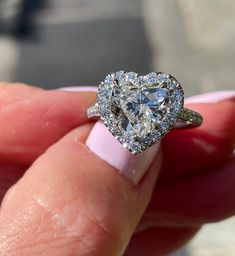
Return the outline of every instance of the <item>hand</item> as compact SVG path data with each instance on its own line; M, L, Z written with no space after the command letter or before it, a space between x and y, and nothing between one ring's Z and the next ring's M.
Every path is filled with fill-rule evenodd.
M204 125L197 129L172 131L163 141L162 146L146 175L139 185L135 186L128 180L119 175L116 170L91 152L84 144L93 124L86 118L86 109L95 101L95 94L86 92L72 93L57 90L49 91L23 85L0 84L0 181L1 197L9 189L2 201L0 220L0 255L103 255L101 256L122 255L124 251L126 256L137 255L164 255L181 246L193 236L204 223L221 220L234 214L235 208L234 186L235 182L235 160L232 154L235 142L234 130L235 126L235 100L225 100L218 103L202 104L195 104L188 106L201 113L205 119ZM154 185L160 170L162 169L156 185Z

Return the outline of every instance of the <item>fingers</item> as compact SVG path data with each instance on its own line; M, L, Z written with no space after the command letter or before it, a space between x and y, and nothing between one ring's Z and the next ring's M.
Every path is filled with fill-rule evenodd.
M56 91L48 91L20 84L12 85L0 84L0 122L7 125L0 125L0 162L3 163L10 161L21 163L30 163L38 157L41 153L45 151L47 147L56 141L73 128L87 121L86 112L87 107L91 105L95 99L95 94L82 92L83 93L72 93L55 90Z
M31 162L48 147L76 125L86 121L86 105L91 105L95 99L93 94L68 93L57 91L53 92L49 92L32 87L22 85L10 86L3 85L0 89L0 103L2 107L0 110L0 115L6 119L0 119L2 123L9 122L9 126L0 126L0 137L1 141L0 150L0 160L3 162L9 160L15 160L19 162ZM178 178L180 176L185 179L184 175L189 176L193 173L212 171L214 166L224 164L231 154L231 151L234 147L234 102L228 101L214 104L193 105L189 107L198 111L204 115L205 119L204 125L197 129L172 131L163 142L164 150L167 157L163 167L162 177L167 178L174 176ZM4 168L0 172L2 181L5 180L2 188L3 194L7 187L14 182L14 171L15 173L15 181L22 173L24 169L20 168L20 175L17 167L10 170ZM221 218L232 213L232 208L228 214L225 204L225 210L218 213L214 211L212 216L207 215L205 220L210 221ZM15 104L20 104L30 102L35 108L25 107L25 111L19 111ZM38 115L42 117L41 111L46 109L50 110L51 115L35 120ZM226 201L226 198L220 197L221 201ZM9 127L15 127L12 133ZM178 179L176 179L174 184L178 184ZM166 212L167 214L171 211L167 208ZM7 178L10 172L11 179ZM21 113L25 113L24 119ZM169 214L169 221L172 215ZM190 223L189 218L186 223ZM39 125L35 125L38 121ZM177 200L182 200L183 197ZM228 197L226 193L223 194Z
M232 216L235 212L235 202L233 196L233 189L235 184L234 173L235 166L233 157L231 160L232 152L234 148L235 110L235 105L234 101L228 101L215 104L209 104L193 106L197 111L202 112L205 118L204 125L200 128L193 130L175 131L169 134L163 143L164 153L166 157L161 175L155 190L153 198L144 218L153 225L172 225L189 226L200 225L204 223L217 221ZM173 159L168 162L167 159Z
M235 136L234 132L235 128L235 101L225 101L220 103L208 104L190 105L188 107L197 111L203 115L204 119L203 125L196 129L191 129L175 130L169 133L163 141L163 149L165 158L162 171L161 176L166 177L170 177L182 175L191 175L191 173L203 172L203 171L211 169L229 159L235 146Z
M172 226L179 225L183 227L187 226L202 225L203 223L217 221L233 215L235 213L234 200L232 196L235 183L233 178L233 174L235 167L234 161L231 157L235 142L234 130L235 128L235 105L234 101L226 101L214 104L193 105L189 107L203 114L204 118L204 124L199 129L173 131L167 136L163 142L163 147L165 158L163 164L163 169L160 176L152 199L144 218L151 226L160 226L165 225Z
M138 186L134 186L131 182L119 175L115 169L95 155L83 144L90 129L91 125L85 125L73 131L48 149L31 167L5 198L1 209L0 222L0 247L1 255L37 255L42 252L46 255L111 255L122 255L132 234L148 203L160 168L161 156L160 152L142 181Z
M46 91L33 87L22 85L2 85L0 91L0 122L9 124L5 126L0 126L0 138L1 142L0 149L0 162L13 161L17 162L30 163L40 155L46 148L57 140L75 126L87 121L86 114L87 107L93 104L95 95L91 93L68 93L60 91ZM197 171L212 165L218 164L226 159L231 151L231 144L235 140L231 139L234 122L234 105L232 102L213 104L193 105L192 107L202 113L205 117L205 123L201 128L197 129L170 132L163 145L167 156L173 161L164 161L164 165L162 175L176 175L187 172L189 164L192 171ZM179 160L185 155L189 156L183 161ZM213 117L220 116L219 122ZM196 163L191 167L191 161ZM178 147L179 143L185 147ZM188 153L193 151L193 155Z
M146 256L167 255L174 251L182 246L187 242L199 231L200 227L182 228L173 227L169 228L160 227L156 228L150 228L140 233L134 235L130 242L130 243L124 255L125 256L131 256L142 255Z
M229 162L225 164L205 173L200 173L186 177L181 177L173 179L168 179L160 181L156 186L153 197L146 213L145 218L154 225L167 226L177 225L178 226L191 226L200 225L204 223L219 221L232 216L235 214L235 197L233 196L235 191L235 157L232 157Z

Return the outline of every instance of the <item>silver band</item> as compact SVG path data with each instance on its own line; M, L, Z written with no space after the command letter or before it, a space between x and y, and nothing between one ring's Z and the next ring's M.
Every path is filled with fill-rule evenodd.
M197 127L201 125L203 121L203 119L202 115L192 110L185 108L183 108L180 113L178 117L178 119L174 126L174 128L193 128Z
M203 119L202 115L192 110L185 108L183 108L180 113L178 117L178 119L174 125L174 128L193 128L197 127L201 125L203 121ZM99 118L100 116L98 103L96 103L96 104L88 108L87 113L88 118Z

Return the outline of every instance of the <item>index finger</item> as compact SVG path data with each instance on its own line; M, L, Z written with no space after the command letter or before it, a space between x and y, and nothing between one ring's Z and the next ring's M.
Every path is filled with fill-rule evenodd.
M88 121L86 114L86 109L95 101L95 93L87 92L74 93L61 91L58 90L48 91L33 87L28 86L21 84L10 85L2 84L0 87L0 125L0 163L11 162L27 164L32 162L51 145L72 129Z
M79 92L47 91L24 85L9 86L0 87L0 122L6 124L0 126L0 162L11 161L29 164L33 161L52 144L73 128L88 121L86 114L87 108L95 102L96 93L86 92ZM229 154L233 145L232 137L235 120L234 110L235 104L230 102L225 102L209 104L199 104L190 106L204 115L205 121L203 126L197 129L178 131L172 131L163 142L167 157L170 161L165 161L165 166L163 174L170 175L176 175L182 172L188 171L188 166L192 166L192 160L198 169L211 163L211 159L216 159L216 164L224 160ZM220 121L215 121L215 115L220 115ZM184 142L184 148L178 146ZM204 149L214 149L213 152ZM184 158L187 153L188 157ZM193 154L189 153L193 151Z

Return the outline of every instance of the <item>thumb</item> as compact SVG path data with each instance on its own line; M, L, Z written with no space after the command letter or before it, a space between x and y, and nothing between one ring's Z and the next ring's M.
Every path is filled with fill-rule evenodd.
M133 156L126 150L105 130L103 123L97 122L91 132L92 124L88 124L74 130L48 149L44 154L40 156L21 179L7 194L2 205L0 217L0 247L1 255L91 255L108 255L122 255L149 201L161 165L161 153L158 154L159 145L156 145L137 156ZM136 182L147 171L146 175L138 185L134 185L132 181ZM110 144L113 148L107 148ZM89 147L86 146L86 140Z

